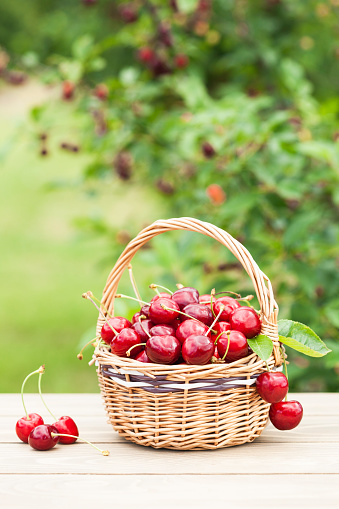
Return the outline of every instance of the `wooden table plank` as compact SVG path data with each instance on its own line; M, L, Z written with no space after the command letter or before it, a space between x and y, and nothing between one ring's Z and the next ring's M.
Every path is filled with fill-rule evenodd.
M150 509L154 508L169 509L175 507L193 507L200 509L212 506L215 509L230 507L241 509L262 509L266 507L277 509L295 508L302 509L337 509L338 505L336 494L339 476L335 475L271 475L267 476L247 475L177 476L159 475L155 476L91 475L63 475L17 475L15 476L4 476L0 482L0 497L3 508L23 507L27 509L35 509L39 507L59 508L63 506L69 508L74 502L74 507L93 508L93 504L104 506L121 507L125 509Z
M53 412L58 415L67 415L69 414L98 416L105 415L105 412L100 393L62 394L55 394L52 393L44 395L46 402ZM289 393L289 399L297 399L303 406L305 415L319 415L317 416L334 415L339 416L339 398L338 393ZM0 394L0 416L13 416L16 418L23 416L23 412L20 394ZM38 394L32 394L28 393L25 398L26 403L29 412L39 412L45 415L46 411L42 403Z
M255 442L287 443L294 442L298 443L327 442L339 442L339 416L319 416L305 415L299 426L293 430L287 431L279 431L270 423L260 437ZM108 443L125 442L107 421L106 415L96 416L85 416L73 413L72 416L77 423L80 432L83 437L95 443ZM0 417L0 443L18 443L18 439L15 433L15 424L17 419L12 416ZM50 419L45 422L52 422Z
M85 444L79 443L69 446L58 446L47 452L33 450L25 444L0 444L0 456L2 460L0 467L0 473L20 474L29 473L44 473L59 474L70 473L123 474L253 474L281 474L293 473L297 474L316 473L330 474L339 473L339 443L315 443L311 444L287 443L255 443L212 451L184 451L158 450L125 442L101 444L101 448L110 450L111 456L105 458Z

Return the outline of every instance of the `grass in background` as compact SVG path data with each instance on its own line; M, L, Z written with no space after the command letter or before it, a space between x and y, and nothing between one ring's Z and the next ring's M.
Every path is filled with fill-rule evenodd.
M121 185L108 187L104 195L94 199L78 190L67 189L46 193L46 184L56 179L79 177L81 167L84 161L82 155L68 155L53 147L53 158L39 156L39 149L28 145L25 136L25 117L28 104L35 98L31 87L27 92L24 87L16 90L16 102L13 108L1 109L5 112L0 121L0 145L5 151L8 138L19 133L23 140L19 144L16 140L14 153L9 149L7 155L1 160L0 211L0 236L1 240L0 263L1 294L0 301L0 321L2 354L0 360L0 392L18 392L25 376L44 363L46 368L43 384L45 392L78 392L97 391L97 380L94 367L86 365L92 353L90 347L81 363L76 357L83 337L96 327L97 311L81 298L82 293L90 289L100 297L109 271L116 259L102 261L109 248L100 238L83 236L72 227L73 218L83 215L85 210L95 215L109 217L112 223L133 224L133 217L149 222L159 217L159 202L144 189L137 189ZM5 89L0 96L0 104L8 104ZM36 380L32 379L26 389L36 391ZM27 93L32 94L34 98L27 101ZM61 133L64 126L59 126Z

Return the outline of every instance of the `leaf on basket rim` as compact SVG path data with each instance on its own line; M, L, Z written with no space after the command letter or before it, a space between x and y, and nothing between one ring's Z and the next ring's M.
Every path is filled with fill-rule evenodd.
M247 339L248 344L251 348L263 361L267 362L271 355L273 350L273 343L271 339L265 335L261 334L251 339Z

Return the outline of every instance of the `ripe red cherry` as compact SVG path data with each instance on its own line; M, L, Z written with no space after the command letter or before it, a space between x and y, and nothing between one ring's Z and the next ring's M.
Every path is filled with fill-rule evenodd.
M242 332L247 338L252 338L256 336L260 333L261 329L261 322L259 317L255 310L249 307L245 306L241 306L234 310L230 317L230 322L232 329Z
M151 362L147 355L145 350L143 350L135 357L135 361L136 360L140 362L146 363L150 363Z
M156 295L151 299L151 303L159 299L160 298L171 298L171 294L170 294L166 292L160 292L160 295Z
M209 306L211 306L211 300L213 303L216 302L216 298L215 297L210 295L211 294L204 294L199 296L199 303L202 304Z
M149 318L149 315L150 305L146 304L141 308L140 313L146 317L147 318Z
M186 306L190 304L198 304L199 302L199 293L195 288L191 287L184 287L180 289L179 289L175 292L173 294L171 298L177 303L181 311Z
M28 438L31 432L36 426L44 424L44 422L41 416L35 413L28 414L29 419L25 416L19 419L16 424L16 433L19 439L23 441L24 443L28 443Z
M144 62L142 63L148 64L152 62L155 56L155 54L152 48L148 47L143 47L139 49L138 53L138 57L139 61Z
M48 450L54 447L59 441L59 437L52 437L51 433L58 433L58 430L52 425L48 425L44 424L36 427L32 430L28 438L28 442L31 447L38 450Z
M262 399L263 399L269 403L277 403L282 401L285 397L288 391L288 381L286 377L283 373L279 372L266 372L259 375L256 382L256 389Z
M213 310L216 316L218 315L221 309L221 306L225 306L219 318L220 321L229 321L231 313L235 310L235 309L240 307L240 305L236 300L231 297L224 296L224 297L217 298L216 301L213 305Z
M203 153L206 158L212 158L215 156L216 152L214 148L209 142L205 141L202 145L202 151Z
M126 353L132 346L137 345L131 351L130 356L134 358L144 347L138 344L142 342L139 335L135 330L131 328L125 328L112 340L111 345L111 352L116 355L123 357L127 357Z
M137 11L135 7L132 3L128 4L122 5L119 8L120 13L121 17L125 23L133 23L137 21L139 16Z
M108 98L109 92L108 86L102 83L100 84L99 84L95 87L94 94L96 97L102 101L104 101Z
M302 418L303 414L303 407L299 402L295 401L282 401L277 403L272 403L270 407L269 416L272 423L277 429L282 430L290 430L296 427L300 422Z
M187 364L192 364L203 365L208 363L211 359L214 353L214 345L210 338L203 335L192 335L186 338L182 346L182 356L184 360Z
M174 59L175 63L175 66L179 69L183 69L187 67L189 63L189 59L187 55L183 54L177 54Z
M165 335L176 336L176 332L174 327L170 325L166 324L160 324L153 326L150 330L151 337L152 336L161 336Z
M210 308L202 304L191 304L186 306L183 310L183 312L201 322L209 326L213 323L213 316L212 312ZM187 317L180 315L182 319L183 320L187 320Z
M134 314L132 318L132 324L134 324L139 321L138 318L139 320L139 316L141 316L141 312L138 312Z
M164 323L165 324L170 323L176 319L178 315L179 308L178 304L171 299L167 298L160 298L155 301L151 303L149 314L150 319L156 324L160 324ZM171 309L164 309L169 308Z
M74 83L73 83L69 81L64 81L62 84L62 98L65 100L70 100L73 98L75 87Z
M196 320L190 319L186 319L188 320L183 321L179 327L178 327L176 332L176 336L182 345L186 338L192 335L204 335L208 331L208 327L204 324ZM208 337L211 337L209 332Z
M181 346L180 342L177 338L173 336L168 335L166 336L153 336L147 341L146 346L146 353L148 357L151 361L155 363L166 364L173 364L179 359L181 351Z
M213 356L217 359L218 359L219 361L220 357L218 350L217 345L215 345L215 348Z
M136 331L138 334L142 342L146 342L148 339L150 334L150 330L154 325L154 323L149 319L144 319L133 324L132 329Z
M73 435L77 437L79 436L78 428L75 422L71 417L67 416L63 416L51 425L56 428L58 433L64 434L68 434ZM72 444L76 441L76 437L59 437L59 442L63 444Z
M231 326L230 326L229 322L221 321L222 322L218 322L213 326L213 330L216 331L216 334L212 334L212 340L215 341L219 335L223 332L225 332L231 330Z
M125 318L123 317L113 317L108 320L108 321L111 325L118 333L122 331L124 328L128 328L131 327L131 322ZM115 336L115 334L108 324L105 322L102 327L101 332L101 338L109 345Z
M248 346L246 337L242 333L237 331L231 330L229 333L221 335L217 343L218 351L221 358L223 358L227 350L227 354L225 358L226 362L233 362L245 357L248 355ZM227 346L229 342L229 347Z

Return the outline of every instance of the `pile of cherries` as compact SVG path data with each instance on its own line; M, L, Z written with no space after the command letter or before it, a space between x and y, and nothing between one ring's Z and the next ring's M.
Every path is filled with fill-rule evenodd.
M109 346L113 354L123 357L130 357L142 362L168 364L184 363L198 365L203 365L213 361L233 362L245 357L250 353L247 338L253 338L260 333L261 323L258 313L252 308L248 306L242 306L235 298L227 296L216 297L212 295L200 295L196 289L191 287L182 287L173 293L163 292L156 294L149 303L144 303L139 311L133 316L132 323L124 317L117 316L107 319L101 330L101 339Z
M58 419L54 416L47 406L43 398L41 390L41 377L45 370L44 365L27 376L22 384L21 393L25 415L17 421L15 428L16 433L18 437L22 442L27 443L34 449L43 451L51 449L58 443L67 445L75 443L79 439L95 448L105 456L109 455L109 451L103 451L91 443L84 439L79 437L78 427L73 419L68 416L63 416ZM27 412L23 397L24 387L28 379L35 374L39 374L39 384L38 382L39 391L42 401L47 410L51 415L55 422L51 425L45 424L43 419L39 414Z
M200 295L197 289L180 285L174 293L159 285L149 285L158 293L148 303L141 300L135 285L133 276L130 271L131 280L137 299L119 293L115 298L127 298L139 301L141 308L132 318L132 323L124 317L118 316L108 318L100 311L105 321L100 334L103 344L108 345L112 353L121 357L129 357L144 363L205 365L211 362L234 362L246 357L252 352L247 340L255 337L261 332L261 321L257 312L250 306L248 301L253 296L235 298L228 296L216 297L215 293ZM287 397L288 387L287 377L281 372L268 371L258 376L256 383L256 390L263 399L271 404L269 415L272 423L277 429L286 430L295 428L302 420L303 408L298 401L282 401ZM94 296L90 291L82 295L93 302ZM165 289L167 292L159 292L158 287ZM240 305L244 302L249 305Z

